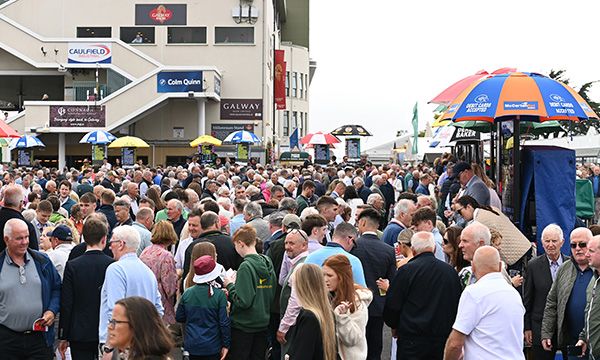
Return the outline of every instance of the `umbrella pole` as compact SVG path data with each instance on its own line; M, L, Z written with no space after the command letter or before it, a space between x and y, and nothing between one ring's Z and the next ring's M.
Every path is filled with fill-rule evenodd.
M497 180L496 172L496 168L495 145L495 124L493 123L491 124L490 125L490 174L491 179L496 185L496 192L497 190L497 185L496 178ZM485 163L485 158L483 155L484 161Z
M513 124L514 128L513 141L513 159L514 163L513 168L514 175L513 180L513 203L514 211L513 222L517 228L520 228L519 222L520 218L520 213L521 201L520 197L521 189L521 179L520 177L521 169L520 138L521 135L520 130L520 116L517 115L515 120Z

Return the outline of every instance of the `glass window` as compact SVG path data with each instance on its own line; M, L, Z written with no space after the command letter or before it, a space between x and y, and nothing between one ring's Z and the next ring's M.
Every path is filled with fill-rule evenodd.
M292 114L292 123L291 128L295 130L298 126L298 112L296 111L295 110Z
M304 87L304 98L307 99L308 97L308 85L309 87L308 79L308 75L306 74L304 74L304 80L305 78Z
M286 97L288 97L290 96L290 72L286 72L285 84L286 90L285 89Z
M206 31L206 27L168 27L168 36L167 43L172 44L206 44L207 42Z
M284 111L283 114L283 136L289 136L289 111Z
M299 92L300 98L304 98L304 76L301 72L300 75L300 90Z
M296 97L298 96L297 87L297 72L293 72L292 77L292 97Z
M298 125L299 132L298 130L299 136L302 136L304 125L303 127L304 117L304 113L302 112L300 112L300 121Z
M138 44L147 43L151 44L155 43L155 27L120 27L120 38L124 43Z
M108 38L112 37L112 31L111 27L77 27L77 38Z
M254 44L254 27L215 27L215 44L224 44L228 43L233 44Z

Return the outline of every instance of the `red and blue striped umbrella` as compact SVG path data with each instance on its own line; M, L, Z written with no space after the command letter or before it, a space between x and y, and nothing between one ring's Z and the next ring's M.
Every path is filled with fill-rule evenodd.
M598 119L598 117L584 99L574 90L563 83L540 74L516 72L482 79L470 85L450 103L446 112L441 118L456 121L483 121L492 122L517 118L521 121L534 121L541 122L551 120L566 120L575 121L591 119Z

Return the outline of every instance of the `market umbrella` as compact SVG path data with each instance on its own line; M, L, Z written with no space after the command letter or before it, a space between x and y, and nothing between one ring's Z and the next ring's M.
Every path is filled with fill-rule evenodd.
M219 146L222 144L221 140L209 135L202 135L190 142L190 146L193 147L197 147L201 145L210 145Z
M0 138L18 138L22 136L18 134L16 130L15 130L4 121L0 119Z
M495 75L509 73L517 71L515 68L506 68L501 68L491 73L491 74L484 70L480 70L474 74L466 77L462 79L451 85L427 103L442 104L448 104L453 101L456 97L470 85L474 82L478 81L485 78L488 78Z
M260 139L253 133L248 131L242 130L238 131L236 131L229 134L223 141L223 142L234 143L232 144L247 143L260 143Z
M502 74L477 81L470 85L449 104L448 109L442 117L456 122L461 121L486 121L492 123L499 121L518 118L519 121L533 121L542 122L552 120L564 120L575 121L599 118L581 96L565 84L540 74L516 72L508 74Z
M304 145L330 145L342 142L335 136L328 133L318 132L314 133L310 133L306 135L300 139L300 143Z
M113 141L108 147L111 148L146 148L150 147L145 141L137 137L129 136L124 136Z
M337 128L331 132L330 133L331 135L338 136L373 136L369 131L358 125L345 125Z
M94 145L104 145L110 143L116 139L114 135L106 131L102 130L97 130L86 133L79 142L82 143L88 143Z
M25 135L18 138L14 138L10 145L10 148L13 149L17 148L18 149L30 148L39 147L45 147L45 145L41 140L34 136L29 135Z

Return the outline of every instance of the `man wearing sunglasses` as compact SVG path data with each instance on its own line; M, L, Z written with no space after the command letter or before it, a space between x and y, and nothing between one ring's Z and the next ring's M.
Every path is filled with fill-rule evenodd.
M548 294L541 327L541 341L543 348L547 351L563 350L564 355L568 352L567 348L575 345L584 326L584 312L586 304L586 289L592 278L593 273L586 257L588 243L593 237L591 231L586 228L576 228L570 234L571 259L558 268L555 280ZM552 341L555 337L556 342Z

